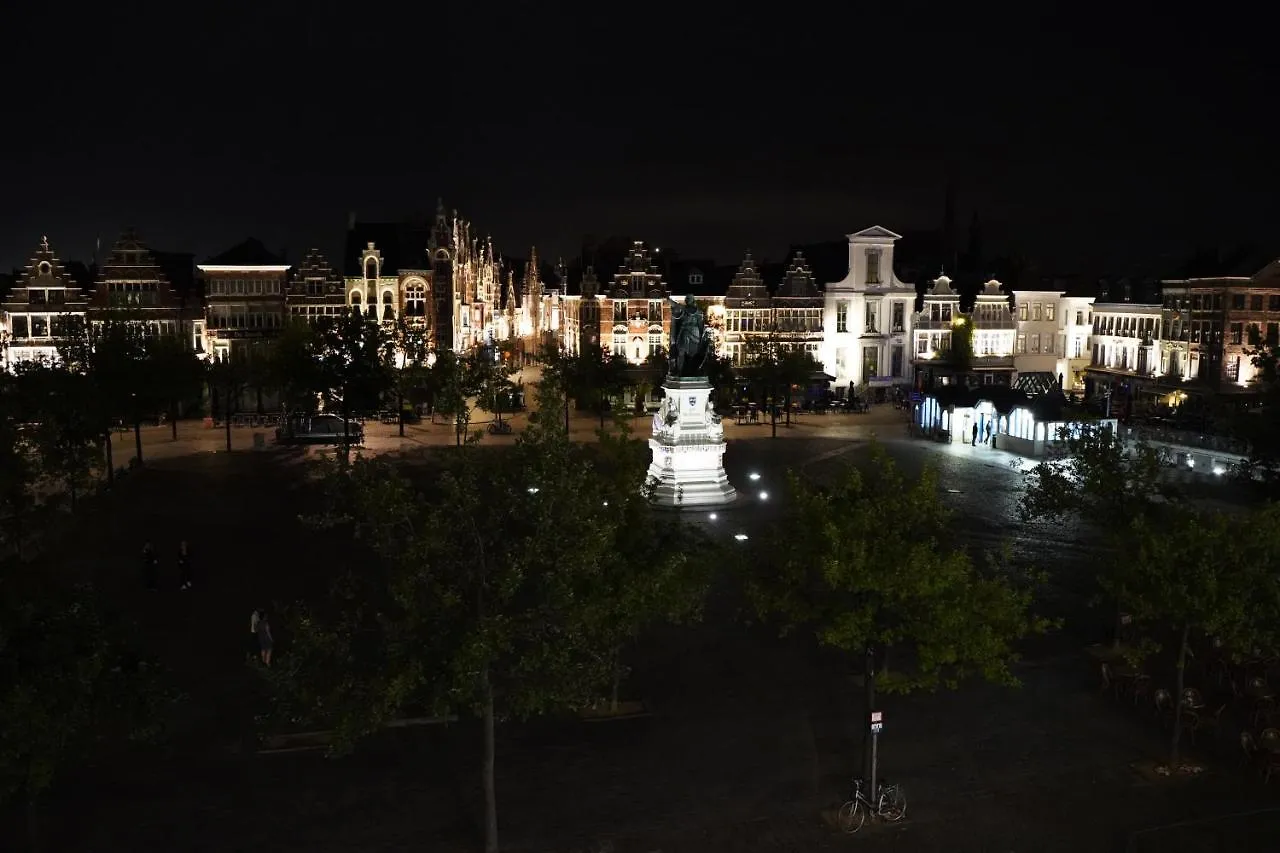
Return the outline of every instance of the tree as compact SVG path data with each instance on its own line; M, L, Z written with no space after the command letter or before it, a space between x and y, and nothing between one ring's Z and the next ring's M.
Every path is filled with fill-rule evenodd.
M1175 706L1169 763L1171 771L1180 768L1180 741L1184 711L1185 668L1193 632L1203 632L1222 641L1225 647L1238 655L1263 645L1273 650L1275 626L1280 613L1275 604L1274 555L1266 549L1275 544L1275 527L1280 524L1280 512L1273 504L1260 512L1231 517L1222 513L1197 511L1183 505L1167 505L1154 512L1135 517L1130 526L1129 555L1134 565L1128 585L1129 605L1143 622L1169 626L1177 640Z
M319 349L321 342L314 326L305 320L294 318L284 326L279 336L272 341L267 361L267 385L279 395L282 410L288 415L298 412L313 413L323 389Z
M109 448L109 424L104 428L103 408L98 402L98 390L89 376L58 366L36 364L26 369L20 378L28 388L39 394L36 413L38 420L32 436L39 457L41 474L61 484L67 491L72 511L77 507L79 498L86 490L92 478L100 443L106 435ZM112 464L109 452L106 464Z
M504 358L494 358L489 349L481 349L472 356L470 366L473 376L473 386L476 390L478 406L495 416L497 423L502 424L502 412L513 406L516 387L510 378L514 371L510 361Z
M341 456L344 461L349 459L350 448L349 419L357 412L374 410L379 406L383 395L390 385L391 377L386 358L387 334L379 322L353 311L334 317L324 317L317 326L320 386L327 407L336 405L341 412L344 424L344 437Z
M810 354L792 347L773 330L767 336L748 339L745 349L743 374L756 389L769 411L773 437L777 438L777 406L780 399L786 408L786 424L790 427L790 413L793 391L797 386L808 383L814 372L821 368Z
M128 423L133 426L137 464L143 464L143 453L140 428L141 408L140 393L145 400L149 387L143 369L145 350L142 328L125 312L112 311L93 321L78 315L65 316L59 319L60 332L57 341L58 361L54 368L83 376L90 380L84 385L90 392L81 399L85 410L80 416L88 422L99 424L107 455L108 482L114 478L114 463L111 457L111 430L115 423Z
M430 378L436 409L453 417L456 443L458 447L479 437L470 434L469 430L472 413L472 400L480 391L480 382L482 370L478 369L474 354L463 358L451 351L447 350L438 354L430 372Z
M396 319L387 342L385 354L391 373L391 381L397 404L399 435L404 438L406 403L421 402L428 383L428 361L431 343L430 332L426 327L409 322L403 315Z
M974 332L974 325L971 317L965 316L958 316L953 320L950 338L950 346L947 358L957 371L964 372L970 369L974 352L973 342Z
M173 697L157 667L133 654L130 641L97 608L89 587L60 588L38 573L26 572L13 563L0 564L0 720L0 801L19 797L26 803L33 850L37 847L36 805L40 796L53 784L59 770L81 758L91 756L101 744L120 739L153 738L159 734L158 710Z
M720 356L714 353L709 353L705 365L706 374L712 385L717 405L730 406L735 403L735 387L737 378L735 370L731 360Z
M719 563L710 544L700 533L670 517L659 520L650 504L651 488L636 488L635 484L644 482L649 459L645 443L634 438L629 423L618 419L613 430L599 432L599 442L592 447L596 459L595 470L610 496L605 501L617 540L610 554L610 563L600 575L603 586L594 596L599 608L592 634L601 638L602 647L609 655L611 676L609 700L610 709L617 711L620 685L627 672L622 660L627 647L654 623L682 624L699 619L711 579L711 568Z
M569 401L574 385L574 359L564 350L553 344L545 345L540 354L540 360L542 364L540 386L545 385L556 390L559 403L563 408L564 429L567 435L570 429L570 420ZM544 416L539 408L539 418Z
M624 356L608 353L597 344L588 344L573 359L573 364L570 372L573 382L575 398L582 404L594 405L599 416L599 429L604 430L610 400L618 396L626 386L628 375L628 364Z
M1040 462L1027 473L1019 507L1022 520L1049 520L1059 524L1066 517L1090 524L1103 534L1108 555L1099 565L1098 583L1103 593L1113 602L1115 616L1113 644L1120 646L1122 617L1133 592L1135 565L1127 551L1133 523L1147 518L1165 504L1178 501L1181 495L1162 476L1165 465L1158 451L1142 442L1127 446L1109 427L1085 424L1075 431L1062 432L1063 455Z
M936 471L928 467L916 483L908 483L881 447L875 447L865 473L850 465L830 488L818 488L791 475L791 506L769 540L769 559L755 559L745 587L758 616L775 620L784 633L802 627L812 631L818 642L864 661L866 712L875 710L877 690L897 692L955 686L973 675L1001 684L1017 684L1008 666L1016 657L1013 646L1022 637L1048 629L1048 623L1029 614L1031 591L1011 584L1008 572L979 572L963 549L943 543L951 517L940 498ZM889 652L906 652L910 668L889 669ZM867 778L871 779L870 750L866 750Z
M28 402L21 397L21 387L16 377L8 373L0 373L0 560L11 550L21 560L28 519L36 504L35 491L39 476L39 462L31 432L24 427L24 415L28 410Z
M1280 346L1263 337L1260 329L1253 324L1249 328L1249 346L1244 350L1256 371L1251 389L1259 394L1261 406L1247 410L1238 410L1233 420L1232 431L1248 444L1249 459L1239 472L1250 484L1259 483L1268 497L1280 494L1280 417Z
M534 421L511 448L483 454L468 446L445 460L447 466L431 479L435 491L425 497L388 461L359 459L351 467L326 466L324 478L333 509L321 523L347 525L378 557L341 580L328 603L300 609L294 619L296 645L270 673L286 715L318 714L337 727L339 749L411 708L468 710L480 718L485 850L498 850L495 728L498 721L589 705L617 673L615 651L636 623L632 615L624 629L616 625L620 581L609 573L619 564L620 532L634 504L617 504L618 489L603 481L585 447L571 443L556 417ZM559 403L554 387L542 387L541 411L554 411ZM626 603L644 604L640 589L625 593ZM636 584L649 582L632 571Z
M142 369L148 380L140 386L148 392L148 401L154 405L163 407L170 421L172 438L176 441L178 437L178 420L186 411L191 402L199 399L203 377L204 365L186 340L178 336L167 335L153 337L145 341Z
M226 451L232 452L232 415L236 413L239 400L250 382L250 368L243 353L238 347L223 351L212 361L205 365L205 374L213 411L220 412L224 423Z

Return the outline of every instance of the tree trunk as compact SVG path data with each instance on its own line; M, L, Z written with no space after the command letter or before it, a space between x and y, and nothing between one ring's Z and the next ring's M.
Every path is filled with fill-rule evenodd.
M231 427L231 423L230 419L232 407L232 391L229 385L225 392L226 400L225 412L223 414L225 431L226 449L229 454L232 448Z
M173 441L178 441L178 405L175 399L170 405L171 436Z
M876 681L877 669L874 649L868 645L865 650L864 677L864 716L861 722L863 733L863 775L864 783L869 785L872 778L872 735L870 731L870 714L875 708L877 699L876 692ZM867 790L867 795L871 802L875 802L876 791Z
M601 389L599 399L599 426L602 432L605 428L605 412L606 394L603 388Z
M484 695L483 724L483 734L482 783L484 798L484 837L486 853L499 853L495 775L496 751L494 701L492 686L487 666L482 673L482 682Z
M777 432L776 389L771 389L774 393L769 394L769 413L771 424L771 438L777 438Z
M566 437L569 435L570 429L570 408L568 392L566 387L564 398L564 418Z
M610 707L611 712L616 713L618 709L621 676L620 655L620 648L615 648L613 653L612 674L612 683Z
M1120 650L1123 626L1122 622L1123 618L1123 602L1118 595L1115 602L1115 616L1114 627L1113 650Z
M397 395L398 416L399 430L399 435L402 439L405 435L404 395L401 390Z
M42 849L42 844L39 809L38 804L38 795L34 793L29 793L25 795L26 805L26 824L28 849L33 853L39 853Z
M342 464L345 468L349 464L350 458L350 451L349 406L348 401L349 395L344 387L341 409L341 413L343 418L343 439L341 451Z
M1176 773L1180 765L1180 740L1182 727L1183 697L1183 692L1185 688L1185 668L1189 642L1190 623L1184 625L1181 633L1176 670L1175 716L1171 740L1170 763L1170 773Z
M107 470L107 479L108 485L114 484L114 466L112 440L112 431L109 427L105 435L105 458Z
M785 414L786 419L785 423L786 427L791 428L791 414L792 394L790 385L788 383L788 388L785 397L785 405L786 409Z
M134 425L134 429L136 457L139 466L143 465L143 449L140 428L140 416L135 410Z

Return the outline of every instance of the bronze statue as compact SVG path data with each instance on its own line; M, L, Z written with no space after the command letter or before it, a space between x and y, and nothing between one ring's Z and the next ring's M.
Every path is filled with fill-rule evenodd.
M703 376L705 364L712 347L711 330L706 327L704 314L698 307L693 296L687 295L684 304L673 308L670 340L669 375L673 377L692 377Z

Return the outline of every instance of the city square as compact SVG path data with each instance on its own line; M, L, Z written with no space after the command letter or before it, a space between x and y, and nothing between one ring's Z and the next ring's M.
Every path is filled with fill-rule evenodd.
M254 735L255 680L243 657L246 612L323 593L327 566L348 558L349 545L301 525L299 516L314 509L304 454L288 448L253 449L252 438L237 432L231 455L200 424L182 424L177 443L160 427L145 435L146 467L118 485L114 501L59 547L70 557L92 542L91 555L62 564L87 573L126 614L190 693L170 744L159 752L77 773L49 808L87 811L88 820L58 824L59 849L92 851L108 840L134 848L168 840L195 849L219 849L236 842L287 850L376 849L430 838L434 849L469 849L476 806L459 751L471 728L469 722L392 730L348 758L327 759L317 751L265 753ZM1274 802L1239 770L1229 734L1199 748L1211 770L1193 781L1153 781L1137 768L1161 752L1159 729L1144 711L1118 706L1099 693L1085 646L1100 634L1106 618L1087 606L1089 537L1067 542L1017 521L1014 506L1026 461L1003 451L925 441L908 436L902 412L886 405L865 414L800 417L771 440L765 426L728 426L727 473L744 495L733 507L689 514L715 537L763 530L786 501L785 471L807 474L861 459L877 441L908 471L937 464L956 515L955 536L985 548L1007 539L1022 553L1053 564L1053 587L1042 598L1069 626L1029 645L1016 669L1022 688L985 687L886 699L882 770L911 791L910 819L856 840L871 849L954 850L1024 849L1200 849L1187 839L1263 837L1275 823ZM732 596L715 595L701 625L661 629L634 664L627 692L645 701L646 716L597 724L562 719L503 726L500 741L504 833L514 849L647 851L839 849L849 842L828 823L860 751L860 694L848 662L761 625L745 626ZM141 541L149 539L166 555L180 537L192 543L198 567L194 589L180 592L166 575L157 595L139 587L136 564ZM450 425L413 427L402 444L393 425L371 425L367 453L453 453ZM588 435L597 425L590 415L574 419L574 432ZM1191 823L1170 836L1160 826ZM286 649L289 625L276 627Z

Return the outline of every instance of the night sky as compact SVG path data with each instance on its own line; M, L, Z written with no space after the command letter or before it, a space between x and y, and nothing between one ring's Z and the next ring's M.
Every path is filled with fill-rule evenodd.
M630 235L695 256L735 262L746 249L778 258L789 244L832 239L875 223L901 231L940 227L947 183L953 183L960 231L979 212L989 253L1018 252L1062 272L1181 259L1199 246L1257 241L1280 254L1280 213L1274 113L1278 61L1266 28L1229 15L1134 20L1116 6L1102 19L1078 5L1017 18L940 16L934 9L871 11L877 4L741 4L724 13L695 11L707 4L361 3L317 2L153 4L33 4L6 13L0 269L21 264L46 232L63 257L89 260L96 235L108 247L125 224L136 224L153 247L208 256L253 234L296 260L311 244L336 254L351 210L366 220L434 211L437 195L461 211L507 255L574 255L584 233Z

